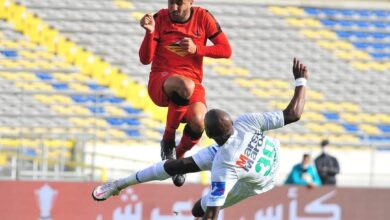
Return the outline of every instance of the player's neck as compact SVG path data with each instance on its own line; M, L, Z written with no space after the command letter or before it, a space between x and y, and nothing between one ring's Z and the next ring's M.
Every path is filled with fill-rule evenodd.
M171 21L175 23L178 23L183 24L187 22L191 19L193 12L193 8L190 8L189 12L181 19L180 20L176 20L172 19L173 18L169 15Z

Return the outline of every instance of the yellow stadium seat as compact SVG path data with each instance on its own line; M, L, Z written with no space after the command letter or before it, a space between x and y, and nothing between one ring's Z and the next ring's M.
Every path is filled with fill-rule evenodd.
M69 130L68 128L68 133L73 134L85 134L86 132L90 134L90 132L85 130L84 128L70 128Z
M339 103L331 102L323 102L323 107L324 107L323 111L324 110L335 112L340 112L341 110L338 104Z
M57 95L53 95L52 98L55 102L56 103L64 104L68 104L73 103L72 99L68 96L62 95L55 94Z
M234 80L236 84L242 87L249 88L253 86L253 82L250 80L249 80L242 78L237 78Z
M359 106L356 104L349 102L341 102L337 104L345 111L352 112L360 112L361 110L360 106Z
M317 32L319 31L317 31L306 29L302 30L301 29L301 34L308 38L313 39L321 39L321 35Z
M91 113L88 108L81 106L75 105L73 106L69 106L69 110L75 114L86 115L91 115Z
M360 119L359 114L353 113L352 113L342 112L344 113L340 113L340 118L346 122L351 123L360 123L361 121L361 117Z
M351 52L354 58L357 59L363 60L367 60L371 58L369 54L367 52L363 51L356 50L352 50Z
M0 145L7 147L15 147L20 146L20 140L16 139L6 138L0 138Z
M18 74L20 79L22 80L29 81L33 81L38 80L38 79L35 74L27 73L23 72L19 72L14 74Z
M54 111L62 115L71 115L75 113L70 108L65 106L56 105L51 107L53 111Z
M342 59L349 60L355 59L354 55L349 51L339 50L335 50L334 53L335 56Z
M302 120L309 121L323 122L327 120L326 119L323 115L316 112L305 111L303 115L302 113Z
M332 133L343 133L345 131L343 127L339 124L333 123L325 123L323 126L323 127L326 131L330 131Z
M316 123L306 123L305 126L308 130L309 128L309 131L322 133L325 132L324 127L323 125Z
M282 109L286 108L286 107L288 103L289 102L275 101L273 100L269 102L269 105L277 109ZM305 107L307 111L307 109L306 107L308 106Z
M3 153L0 153L0 167L3 166L7 165L8 161L8 160L7 156Z
M351 43L343 41L336 41L332 43L334 44L336 48L340 49L349 50L354 49L354 47Z
M159 132L148 129L147 130L143 130L142 133L146 138L151 139L161 139L161 134Z
M43 134L51 133L49 131L50 129L42 127L36 127L32 129L33 134L34 133Z
M54 103L52 102L53 100L49 97L51 96L45 95L34 95L33 98L44 104L50 104Z
M123 0L115 0L114 3L115 1L115 6L116 4L119 8L126 9L130 9L134 8L133 4L131 2Z
M142 124L148 127L155 128L160 128L164 125L162 123L156 120L151 119L147 118L141 118L140 120L141 124Z
M83 92L87 92L90 91L90 88L87 86L83 84L79 83L78 83L73 82L69 83L69 88L70 88L75 91Z
M370 135L376 135L381 133L381 132L376 126L369 124L363 124L359 125L360 130L361 130Z
M375 115L366 113L362 113L358 116L361 118L362 122L371 123L378 123L379 121Z
M284 8L276 6L270 6L272 7L268 7L268 10L277 15L288 15L288 13Z
M133 12L129 15L131 16L138 21L142 19L141 18L147 13L139 12Z
M340 134L342 135L334 136L332 137L331 140L336 142L337 140L337 142L346 143L358 143L360 142L359 138L353 135L349 134Z
M328 41L321 40L316 42L317 44L318 45L326 49L334 49L334 46L332 42Z
M224 59L215 59L216 61L219 65L228 66L232 66L233 64L232 60L231 59L227 59L223 58Z
M390 124L390 116L389 114L379 113L380 114L376 114L376 116L377 120L381 123L385 123Z
M272 88L272 87L266 80L260 79L256 79L252 80L248 80L257 87L266 88Z
M321 36L326 39L335 39L337 38L337 34L335 32L328 30L320 30L318 31Z
M36 148L40 148L42 143L40 139L20 139L20 145L25 147Z
M376 71L383 72L387 70L388 69L385 64L375 62L371 62L370 65L371 68Z
M293 26L298 27L304 27L306 26L304 22L302 21L304 20L293 18L288 18L287 21L287 23Z
M358 70L362 71L366 71L370 69L370 66L366 64L368 63L357 62L359 61L356 61L349 63L355 68Z
M301 136L305 137L304 138L303 142L304 141L309 142L321 143L320 142L323 138L323 137L317 134L308 133Z
M86 118L83 118L73 117L68 120L75 126L80 127L86 127L93 126L89 123L91 122Z
M289 15L299 16L303 16L305 14L303 9L296 7L290 6L285 8Z
M106 120L99 118L90 118L89 121L89 126L105 127L108 127L109 126Z
M48 91L53 91L53 87L47 83L41 82L35 82L34 84L33 82L34 88L35 90Z
M126 138L127 136L127 135L124 131L116 129L109 129L108 132L111 137L118 138Z
M110 105L112 106L106 106L105 109L108 114L118 116L125 116L127 114L123 109L116 106L114 106Z

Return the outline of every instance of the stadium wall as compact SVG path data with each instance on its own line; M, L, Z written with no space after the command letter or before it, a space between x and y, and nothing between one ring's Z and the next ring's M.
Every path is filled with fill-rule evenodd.
M2 197L0 204L0 219L8 220L41 219L70 220L85 219L108 220L106 219L121 220L127 219L136 220L146 219L157 220L186 220L193 219L190 210L201 194L208 192L209 188L201 185L189 184L177 189L174 185L154 184L145 184L129 188L119 196L111 198L104 202L94 202L91 197L91 191L98 183L37 182L8 181L10 182L0 182L0 193ZM342 188L325 187L312 189L302 187L282 186L262 195L253 197L239 204L225 210L221 213L220 220L248 220L252 219L259 220L301 220L305 219L360 220L366 219L375 220L386 220L390 214L390 209L388 209L388 202L390 198L390 189Z

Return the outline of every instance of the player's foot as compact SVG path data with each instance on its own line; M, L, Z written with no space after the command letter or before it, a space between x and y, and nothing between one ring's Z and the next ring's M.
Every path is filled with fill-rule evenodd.
M178 175L174 175L172 178L173 182L175 185L175 186L180 187L185 183L186 175L184 174L176 174Z
M167 142L163 140L160 142L161 148L161 156L162 160L173 159L177 158L176 157L175 147L175 143L176 142L172 141Z
M112 196L118 195L120 192L120 190L117 185L115 181L113 182L108 182L102 185L98 186L93 190L92 195L93 199L97 201L103 201Z

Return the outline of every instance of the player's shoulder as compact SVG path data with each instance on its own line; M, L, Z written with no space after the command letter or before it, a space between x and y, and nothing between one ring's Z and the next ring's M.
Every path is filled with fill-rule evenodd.
M193 6L192 9L194 14L198 14L200 16L208 16L212 14L209 11L209 10L206 9L201 7L195 6Z
M155 19L159 17L161 17L168 16L169 12L168 14L168 9L161 9L153 15L154 19Z

